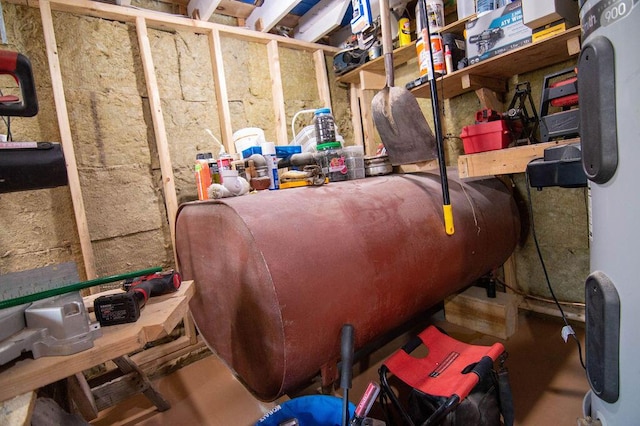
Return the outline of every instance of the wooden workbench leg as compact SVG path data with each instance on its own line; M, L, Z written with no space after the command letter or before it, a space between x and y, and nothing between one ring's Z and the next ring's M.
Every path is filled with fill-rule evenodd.
M170 404L160 393L155 387L146 375L129 357L125 355L112 360L125 375L134 372L138 373L146 388L142 390L143 394L157 406L159 412L165 411L170 408Z
M67 378L67 388L70 401L73 401L78 412L82 415L85 420L89 421L97 418L98 414L97 406L89 385L83 373L81 372Z

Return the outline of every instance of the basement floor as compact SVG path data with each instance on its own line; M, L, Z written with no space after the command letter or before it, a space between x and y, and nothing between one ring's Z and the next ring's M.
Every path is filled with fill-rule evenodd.
M501 340L510 355L507 361L515 406L516 426L549 425L575 425L582 412L582 400L589 387L584 370L580 364L577 346L574 339L565 344L560 335L563 324L560 318L520 311L517 333L507 340L502 340L445 322L441 312L432 317L431 322L441 327L456 339L470 343L488 345ZM148 400L141 395L102 412L99 418L91 423L97 425L191 425L236 426L251 425L276 404L257 401L230 373L224 365L214 354L193 363L155 382L160 392L170 401L172 408L164 413L158 413ZM407 335L402 335L371 354L366 365L362 362L355 364L353 384L350 394L352 402L357 403L370 380L378 381L377 370L381 362L407 340ZM584 324L572 324L584 349Z

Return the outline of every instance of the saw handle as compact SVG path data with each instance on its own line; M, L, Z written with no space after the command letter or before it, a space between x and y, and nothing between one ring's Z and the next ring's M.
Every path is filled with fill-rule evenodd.
M12 96L0 97L0 116L9 116L32 117L38 113L38 105L34 78L30 61L27 57L17 52L0 50L0 74L7 74L13 76L21 91L21 98L16 98Z

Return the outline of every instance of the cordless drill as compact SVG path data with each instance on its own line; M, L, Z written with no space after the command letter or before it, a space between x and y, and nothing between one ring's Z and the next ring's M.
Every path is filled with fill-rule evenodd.
M101 326L107 326L133 322L137 321L140 315L141 310L147 302L148 298L174 292L180 287L181 279L180 274L172 270L165 272L157 273L125 280L123 284L124 293L120 293L102 296L98 297L94 302L94 311L97 319Z

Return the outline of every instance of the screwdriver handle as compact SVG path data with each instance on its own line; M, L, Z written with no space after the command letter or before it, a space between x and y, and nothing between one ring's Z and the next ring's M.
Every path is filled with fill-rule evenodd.
M174 271L169 271L162 273L158 273L136 278L129 283L125 283L125 290L142 294L145 302L151 297L158 296L174 292L180 287L181 281L180 274Z

